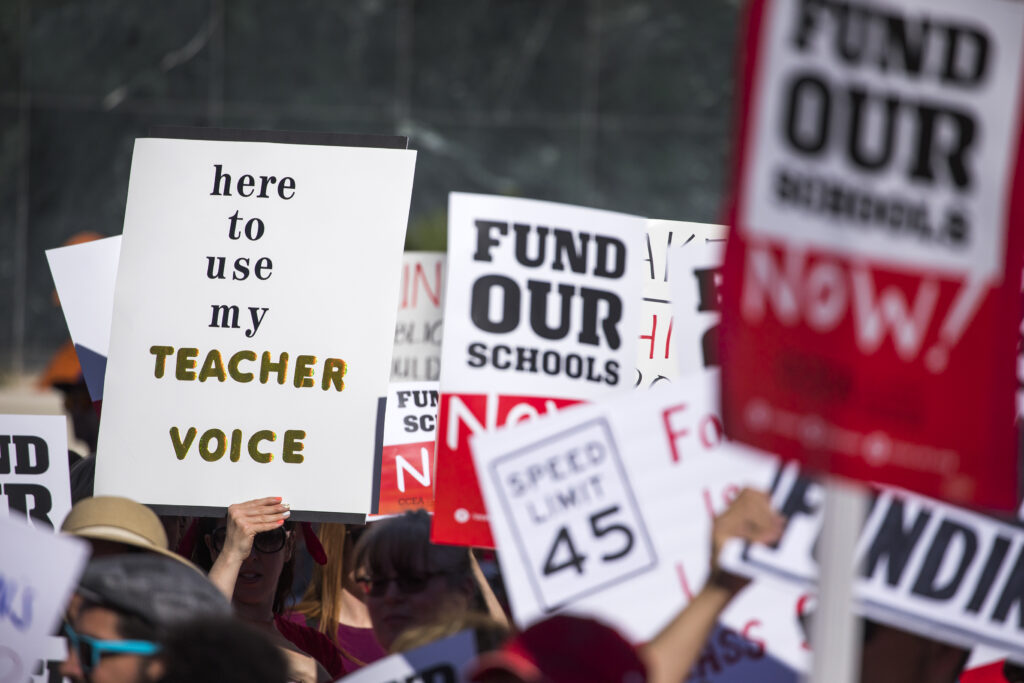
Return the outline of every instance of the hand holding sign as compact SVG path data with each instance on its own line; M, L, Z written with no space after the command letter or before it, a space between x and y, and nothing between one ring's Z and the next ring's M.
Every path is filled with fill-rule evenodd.
M724 588L734 593L746 586L749 580L726 571L720 566L719 559L723 546L731 539L741 539L747 542L770 544L776 542L783 534L785 519L773 509L770 496L765 492L745 487L729 506L725 512L715 518L712 527L711 569L708 581Z

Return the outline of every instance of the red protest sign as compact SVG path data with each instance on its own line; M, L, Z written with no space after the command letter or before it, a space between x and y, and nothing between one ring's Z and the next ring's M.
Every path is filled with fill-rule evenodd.
M1021 271L1021 224L1024 219L1021 125L1023 4L1002 1L904 0L899 3L757 0L749 5L744 57L739 161L727 220L733 228L726 251L721 334L723 419L729 436L820 469L859 479L886 482L959 503L1008 508L1016 502L1016 449L1014 429L1015 347Z

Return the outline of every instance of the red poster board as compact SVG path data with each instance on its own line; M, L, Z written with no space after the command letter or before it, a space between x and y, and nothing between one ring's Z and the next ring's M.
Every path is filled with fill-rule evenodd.
M721 333L723 419L730 437L838 475L893 484L960 504L1009 509L1016 503L1015 366L1024 212L1021 130L1023 4L1005 1L906 0L880 4L758 0L749 4L742 70L739 157L726 221L733 227L726 252Z

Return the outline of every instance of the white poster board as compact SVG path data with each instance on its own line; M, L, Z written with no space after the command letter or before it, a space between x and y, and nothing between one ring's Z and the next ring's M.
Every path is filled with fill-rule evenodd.
M465 434L524 419L633 385L642 285L641 259L646 220L631 215L543 201L452 192L449 202L448 272L445 306L445 342L443 346L433 541L442 543L488 547L491 540Z
M292 505L293 519L309 518L309 513L363 515L370 510L377 414L387 389L398 296L400 264L416 153L401 149L148 138L135 141L116 290L96 472L96 495L125 495L148 504L221 509L231 503L266 496L281 496Z
M391 376L391 381L437 381L440 375L440 361L443 330L443 294L445 266L445 252L404 252L403 257L398 312L395 331Z
M671 250L668 255L671 289L672 309L676 322L672 339L678 374L685 375L721 366L718 356L718 328L721 306L722 265L727 231L725 227L709 225L683 248Z
M0 587L3 593L0 609L0 671L5 674L4 681L23 681L28 679L37 662L52 657L51 633L56 629L90 553L89 545L80 539L55 534L51 531L36 529L16 519L0 518L0 535L7 551L0 553Z
M711 521L747 481L762 478L770 471L772 460L736 451L721 443L720 423L713 399L718 373L712 372L636 394L611 397L598 403L577 406L531 422L470 438L516 623L522 628L560 610L594 616L616 627L634 643L649 640L680 611L704 583L709 567ZM801 592L768 580L747 587L723 614L720 628L707 645L697 666L709 680L795 680L795 671L806 665L798 614L805 602Z
M91 398L97 402L103 398L103 383L108 353L116 277L121 245L121 235L85 243L47 250L46 255L61 305Z
M476 656L477 652L474 635L471 630L465 630L447 638L436 641L420 648L386 657L370 664L346 676L342 680L346 683L386 683L400 681L404 683L460 683L467 680L464 675L467 667Z
M0 507L0 518L16 515L26 516L31 524L45 530L59 529L71 507L67 438L67 422L65 416L39 415L0 415L0 493L3 503Z
M1012 658L1024 661L1024 525L1009 523L897 489L888 488L878 491L857 544L858 577L853 590L857 608L865 617L968 648L981 644L1008 652ZM763 482L764 489L771 489L774 506L789 519L778 545L745 547L741 542L730 542L723 552L723 565L740 574L759 577L770 576L810 590L817 583L818 565L813 551L822 527L824 485L802 476L797 465L778 466Z
M634 383L637 388L646 388L706 366L701 344L706 329L717 323L720 274L726 228L718 225L662 220L648 220L642 267L644 278L637 365ZM682 294L687 297L684 306L674 301ZM685 263L685 268L671 265L671 260ZM676 278L675 270L682 270L686 275ZM685 317L679 318L679 310L689 311Z

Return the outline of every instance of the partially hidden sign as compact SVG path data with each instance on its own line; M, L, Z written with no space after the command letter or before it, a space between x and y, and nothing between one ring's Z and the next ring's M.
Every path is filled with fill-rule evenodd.
M389 386L385 418L379 491L379 504L376 513L380 515L390 515L416 509L433 510L433 485L432 480L439 395L437 382L392 382Z
M365 515L371 509L377 427L390 373L403 244L416 154L405 149L263 142L145 138L135 142L115 296L96 472L96 493L128 496L148 504L220 509L234 502L270 495L281 496L292 505L294 519L310 515Z
M705 366L705 362L717 365L717 334L706 335L695 313L688 312L683 320L674 316L673 298L680 292L675 283L677 277L685 279L693 276L697 278L694 296L697 312L711 312L717 325L719 306L718 285L721 279L720 270L726 231L722 226L678 221L648 220L643 255L643 285L638 355L634 387L644 388L675 379L681 372L686 373ZM671 260L681 258L686 264L685 275L669 277ZM713 353L702 353L702 343L713 345Z
M39 662L52 659L52 633L56 630L78 579L89 557L90 548L83 540L53 533L52 529L33 528L21 519L0 517L0 534L5 550L0 556L0 589L2 596L0 603L0 680L14 683L29 680Z
M464 630L451 636L412 650L391 655L372 663L344 677L345 683L461 683L468 680L464 675L477 653L473 630Z
M404 252L403 257L400 291L394 342L391 377L391 381L437 381L440 373L441 344L444 327L443 314L443 293L445 258L444 252Z
M103 399L103 385L108 352L116 276L122 237L118 235L94 241L47 250L46 254L60 302L90 396L94 402Z
M863 480L879 480L951 501L1010 509L1017 501L1014 389L1024 211L1021 122L1024 3L997 0L908 0L898 3L759 0L751 3L744 66L741 144L724 273L722 326L723 416L731 437L815 468Z
M744 484L765 480L771 473L773 460L733 450L723 441L716 398L717 370L654 386L650 391L616 395L525 423L470 437L514 619L521 629L558 611L589 615L613 625L635 643L652 639L701 588L709 572L711 519L722 512ZM769 580L756 582L744 590L722 616L720 627L705 647L694 672L699 680L730 681L754 680L793 681L805 664L804 636L798 617L807 600L801 590Z
M468 435L544 414L631 384L636 355L642 277L639 256L645 229L645 219L616 213L535 200L453 193L449 201L448 270L445 306L446 321L442 360L433 542L489 547L493 544L467 441Z
M29 524L51 532L60 527L71 508L71 498L67 441L67 421L65 416L35 415L0 415L0 518L20 515L28 518Z
M1008 653L1014 659L1024 661L1024 526L1019 522L1002 521L897 489L884 489L875 493L857 545L857 577L854 589L856 607L865 617L969 648L981 643ZM723 565L748 576L769 576L790 582L796 586L811 587L817 582L818 566L814 550L823 524L824 485L803 476L794 462L777 468L765 483L771 491L774 506L788 518L784 534L776 546L746 546L738 541L726 545Z

